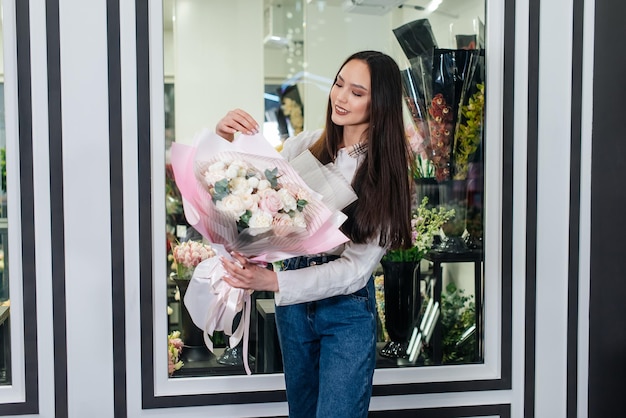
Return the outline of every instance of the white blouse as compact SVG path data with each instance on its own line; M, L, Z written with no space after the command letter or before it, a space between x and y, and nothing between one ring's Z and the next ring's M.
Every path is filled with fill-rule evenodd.
M324 264L312 266L296 270L282 271L276 272L280 291L275 293L275 304L281 306L319 300L333 296L351 294L364 287L376 267L385 253L386 249L378 245L379 241L377 238L365 244L357 244L349 242L327 253L341 255L338 259ZM322 130L307 131L286 140L283 147L282 155L288 160L293 159L310 146L321 134ZM344 149L340 149L334 163L347 180L351 182L357 168L364 158L364 153L353 157Z

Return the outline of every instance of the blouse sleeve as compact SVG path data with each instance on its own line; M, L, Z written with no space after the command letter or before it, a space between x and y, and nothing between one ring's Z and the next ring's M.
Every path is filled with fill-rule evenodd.
M283 143L283 147L281 154L287 161L291 160L299 155L307 149L320 137L322 130L318 129L319 130L308 131L304 131L296 136L290 137Z
M275 293L275 304L281 306L319 300L333 296L351 294L364 287L385 252L385 248L378 246L378 239L364 244L357 244L350 242L346 244L343 251L338 259L327 263L295 270L279 271L277 275L280 291Z

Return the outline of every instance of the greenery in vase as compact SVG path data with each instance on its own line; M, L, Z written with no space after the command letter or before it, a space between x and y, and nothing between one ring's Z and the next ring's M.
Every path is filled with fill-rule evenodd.
M461 343L461 340L467 330L475 324L476 313L474 300L472 296L465 295L463 289L458 289L454 283L449 283L446 287L441 296L441 315L440 315L442 339L441 345L442 349L442 359L441 364L464 364L476 361L476 333L471 334L466 340ZM423 352L425 364L433 364L432 353L432 346L425 346Z
M454 215L449 218L447 222L442 225L442 230L446 237L457 236L462 236L465 231L466 227L466 214L467 210L465 202L453 202L444 206L454 211Z
M432 247L435 235L439 234L441 228L455 213L454 209L448 209L441 207L428 208L428 197L425 196L418 207L413 211L411 220L412 232L412 244L410 248L406 249L390 250L383 256L383 261L401 262L402 261L420 261Z
M470 158L477 150L482 137L482 131L484 112L485 99L484 94L485 86L483 82L476 85L478 89L470 98L468 104L461 107L460 112L462 120L457 129L454 141L454 179L463 180L467 178Z
M471 339L467 343L459 344L463 335L469 328L475 324L476 313L475 308L475 304L472 296L465 295L463 289L458 289L454 283L449 283L446 287L446 292L442 293L441 310L442 342L442 364L467 363L475 360L475 344L476 338L475 333L469 337Z

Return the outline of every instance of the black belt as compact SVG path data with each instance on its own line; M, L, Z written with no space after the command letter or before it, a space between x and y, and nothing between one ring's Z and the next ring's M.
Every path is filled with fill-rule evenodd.
M283 260L282 265L282 270L293 270L326 263L335 260L340 257L337 255L323 255L321 256L315 256L311 257L303 256L299 256Z

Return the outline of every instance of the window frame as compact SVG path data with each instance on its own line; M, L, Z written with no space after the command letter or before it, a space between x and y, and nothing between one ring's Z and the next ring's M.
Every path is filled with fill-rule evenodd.
M485 204L486 209L485 240L484 284L485 296L483 305L485 325L484 362L480 364L449 365L396 369L377 369L374 378L374 396L507 389L511 389L512 359L512 252L513 190L512 173L513 125L512 98L514 69L510 62L505 62L505 48L509 57L514 55L514 1L486 0L486 90L504 93L486 95ZM144 56L138 51L137 78L148 77L148 81L138 83L138 126L149 127L147 131L139 129L139 156L150 160L140 162L139 181L140 228L141 313L142 377L144 408L179 406L285 401L283 373L264 375L204 377L167 379L166 353L165 334L167 328L165 272L165 225L157 220L165 219L164 198L164 143L162 13L161 1L147 4L145 0L137 0L137 49L150 52Z

